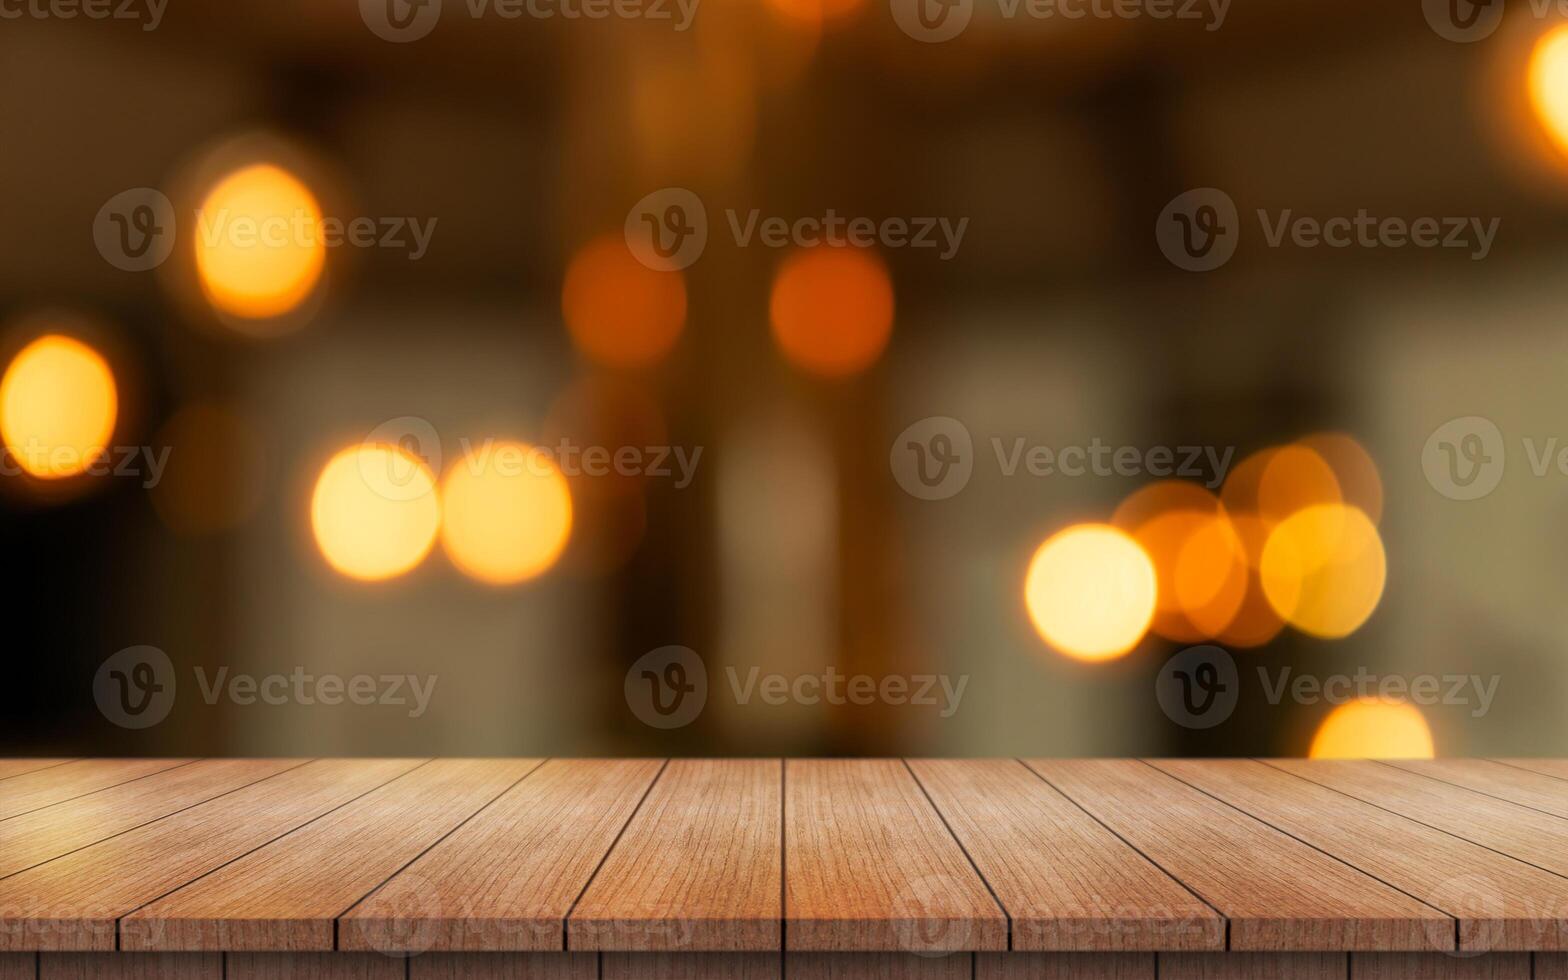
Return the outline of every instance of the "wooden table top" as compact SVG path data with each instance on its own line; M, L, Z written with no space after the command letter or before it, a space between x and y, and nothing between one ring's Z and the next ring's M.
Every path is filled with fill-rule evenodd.
M1396 762L1264 760L1064 760L0 759L0 951L861 951L1547 951L1568 949L1568 762L1555 760Z

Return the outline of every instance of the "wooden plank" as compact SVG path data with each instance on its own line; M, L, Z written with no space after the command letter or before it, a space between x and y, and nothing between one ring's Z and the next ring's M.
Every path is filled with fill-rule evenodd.
M1460 920L1459 948L1466 951L1568 949L1568 880L1501 854L1252 760L1159 760L1150 764L1349 864ZM1434 928L1447 929L1447 923L1433 922Z
M1010 953L976 953L975 980L1156 980L1156 956L1151 953L1123 953L1014 952Z
M1477 956L1459 956L1448 954L1389 953L1356 953L1351 956L1351 975L1358 980L1531 980L1531 956L1527 953L1495 953Z
M1534 956L1534 980L1568 980L1568 953L1539 953Z
M234 953L225 958L224 980L404 980L407 967L404 960L371 953Z
M0 822L0 879L185 809L304 764L308 760L256 759L248 760L204 760L47 807Z
M36 980L38 968L37 954L29 953L2 953L0 957L0 980Z
M1348 955L1344 953L1255 953L1231 952L1217 954L1161 953L1158 958L1159 980L1348 980Z
M0 820L12 817L186 764L195 760L187 759L85 759L17 776L0 783Z
M658 760L552 760L538 769L344 915L339 920L339 948L367 950L562 950L566 916L662 768Z
M331 950L335 947L335 918L543 762L536 759L436 760L402 775L325 816L132 913L120 922L121 950L218 950L222 951Z
M413 768L418 760L361 760L322 760L304 765L25 871L0 881L0 949L114 950L117 919Z
M1008 920L906 767L898 760L789 760L786 764L785 793L786 944L791 951L895 951L1006 950Z
M918 760L909 762L914 773L1011 918L1013 950L1223 950L1225 922L1220 915L1016 760Z
M1558 817L1375 762L1352 760L1264 760L1267 764L1563 876L1568 876L1568 823ZM1560 909L1544 908L1537 914L1541 917L1560 916Z
M723 952L701 953L627 953L609 952L602 955L601 980L782 980L781 953L747 953ZM792 970L792 980L798 980L797 974Z
M781 808L782 762L778 760L677 760L670 763L573 911L568 924L568 948L590 950L670 950L757 951L781 949L782 843Z
M69 758L0 758L0 779L7 779L20 775L65 764L76 760Z
M40 980L220 980L224 974L221 954L189 954L47 953L40 957Z
M1391 950L1431 950L1454 946L1454 919L1142 763L1128 760L1032 760L1028 765L1230 919L1230 949L1250 951Z
M502 953L469 952L465 953L427 953L409 959L409 980L599 980L598 957L590 953Z
M786 970L789 980L973 980L973 955L968 953L931 956L909 953L789 953Z
M1568 780L1568 759L1514 758L1504 758L1495 760L1501 764L1554 777L1560 779Z
M1535 772L1512 767L1484 759L1445 759L1441 760L1390 760L1384 764L1562 817L1568 817L1568 782Z

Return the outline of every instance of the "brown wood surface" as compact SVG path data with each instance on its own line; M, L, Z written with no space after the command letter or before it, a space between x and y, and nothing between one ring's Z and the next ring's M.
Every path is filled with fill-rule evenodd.
M1528 953L1495 953L1477 956L1458 956L1445 954L1386 953L1356 953L1351 956L1351 975L1357 980L1531 980L1531 959Z
M1255 761L1241 760L1150 760L1154 766L1292 836L1335 857L1460 920L1459 948L1466 951L1568 949L1568 880L1496 852ZM1434 928L1448 930L1448 923L1434 922Z
M333 950L336 918L539 765L542 759L472 760L448 759L429 762L124 918L120 924L122 950Z
M142 825L305 764L309 760L255 759L251 760L205 760L0 821L0 879Z
M1568 980L1568 953L1538 953L1533 958L1534 980Z
M910 767L1012 920L1013 950L1191 950L1224 948L1224 919L1215 911L1016 760L912 760Z
M0 780L11 778L23 774L68 763L75 760L68 758L0 758Z
M1442 760L1405 760L1389 761L1384 764L1456 785L1487 795L1568 818L1568 781L1551 776L1483 759L1446 759Z
M36 980L38 966L36 953L0 953L0 980Z
M789 760L786 764L785 808L786 944L791 951L888 951L999 950L1007 948L1007 918L904 764L894 760Z
M84 759L12 777L0 782L0 820L39 809L186 764L195 760L187 759Z
M1230 919L1230 949L1255 951L1324 950L1428 950L1454 947L1454 920L1439 911L1140 762L1129 760L1030 760L1032 768Z
M1175 953L1158 955L1159 980L1348 980L1349 958L1345 953L1232 953L1217 954L1205 953L1195 954Z
M1013 953L976 953L975 980L1156 980L1156 956L1151 953L1050 953L1013 952Z
M577 904L568 923L568 947L586 950L673 950L756 951L781 949L782 841L781 810L782 764L779 760L677 760L670 763Z
M404 960L371 953L244 953L227 954L224 966L224 980L405 980L406 964Z
M786 976L791 980L973 980L973 955L966 952L934 956L906 953L791 953L786 956Z
M598 956L590 953L528 953L468 952L464 953L427 953L408 959L409 980L599 980Z
M220 980L223 976L223 958L221 954L46 953L40 957L39 980Z
M548 761L346 913L339 922L339 948L369 950L563 950L566 917L663 767L659 760L554 760Z
M684 953L657 952L649 953L625 953L607 952L602 955L602 980L782 980L781 953L738 953L730 952Z
M1568 820L1377 762L1330 760L1264 760L1267 764L1558 874L1568 878ZM1562 915L1562 909L1542 905L1536 917L1547 918Z
M113 950L116 942L116 921L122 916L369 791L417 765L417 760L322 760L309 763L1 880L0 885L0 949Z
M1504 758L1495 760L1501 764L1558 778L1568 780L1568 759L1518 758Z

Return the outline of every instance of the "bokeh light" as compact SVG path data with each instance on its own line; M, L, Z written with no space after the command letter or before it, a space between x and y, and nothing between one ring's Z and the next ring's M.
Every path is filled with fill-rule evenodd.
M562 286L562 314L577 349L593 360L611 367L631 369L649 367L664 358L674 346L683 329L687 312L687 296L683 275L678 271L656 270L639 263L621 234L607 234L585 244L570 260Z
M769 0L770 6L790 21L804 27L813 28L829 26L845 21L864 7L865 0Z
M65 335L49 334L32 341L14 356L0 382L0 432L12 461L34 477L53 481L79 475L103 458L112 438L118 414L118 391L113 374L105 358L85 343Z
M312 192L293 174L274 164L258 163L238 169L219 180L205 196L199 210L194 245L197 273L204 293L219 312L247 319L266 319L280 316L297 308L317 288L326 262L321 209Z
M1561 153L1568 154L1568 25L1559 25L1543 34L1536 42L1530 56L1527 79L1530 105L1540 125L1556 149Z
M1155 611L1156 579L1153 563L1134 539L1116 527L1100 524L1074 525L1050 537L1037 549L1029 565L1024 588L1026 607L1036 630L1049 645L1067 656L1086 661L1101 661L1116 658L1132 650L1144 637Z
M1343 503L1342 491L1333 469L1323 457L1312 448L1299 443L1278 448L1267 456L1256 489L1256 512L1266 523L1277 524L1309 506Z
M1261 646L1275 638L1283 629L1284 621L1269 602L1263 590L1260 572L1263 550L1270 530L1255 513L1229 513L1231 526L1239 541L1247 563L1247 581L1243 597L1230 623L1216 634L1216 639L1230 646L1247 648Z
M1306 633L1323 638L1340 638L1359 628L1376 609L1385 585L1386 559L1382 542L1374 523L1360 509L1331 503L1304 508L1272 528L1262 553L1260 579L1270 605L1287 622Z
M819 246L793 252L777 270L770 299L770 318L775 339L784 356L795 366L821 377L842 378L863 371L878 359L890 340L894 318L894 292L885 263L870 250L849 247Z
M1150 628L1169 640L1188 643L1216 636L1233 620L1245 597L1248 575L1243 545L1216 496L1199 486L1176 480L1163 480L1144 486L1127 497L1112 516L1112 523L1135 539L1154 565L1158 584L1155 613Z
M1376 464L1368 451L1353 436L1338 432L1321 432L1299 439L1297 444L1316 453L1331 470L1344 503L1359 508L1376 524L1381 522L1384 498L1382 480Z
M312 531L322 555L332 567L346 576L367 581L385 580L406 573L418 565L433 547L441 522L441 508L436 494L435 477L423 461L400 447L366 442L339 451L324 467L316 483L311 502Z
M1407 703L1371 698L1361 698L1337 707L1320 726L1312 741L1309 756L1314 759L1428 759L1434 757L1433 737L1425 718L1416 707Z
M516 584L539 576L556 563L570 536L573 518L572 501L567 482L551 457L537 447L510 441L481 443L450 468L442 483L443 524L441 537L446 554L463 572L480 581L496 585Z

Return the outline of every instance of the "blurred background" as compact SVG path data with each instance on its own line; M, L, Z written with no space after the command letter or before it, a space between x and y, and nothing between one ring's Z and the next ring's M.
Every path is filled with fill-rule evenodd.
M668 0L579 17L580 0L533 5L350 0L130 1L102 18L22 6L0 34L0 344L0 431L7 445L0 522L8 563L4 754L1377 755L1566 754L1568 527L1568 331L1568 33L1529 3L1273 1L1228 5L968 2L907 8L900 0ZM1280 678L1363 678L1338 700L1270 691ZM876 696L814 697L799 677L868 677ZM375 703L333 703L320 678L370 678ZM1338 244L1276 228L1369 217ZM660 711L701 672L707 698L673 717ZM434 683L418 711L384 676ZM1417 219L1433 219L1442 239L1414 245ZM157 694L156 724L136 711Z

